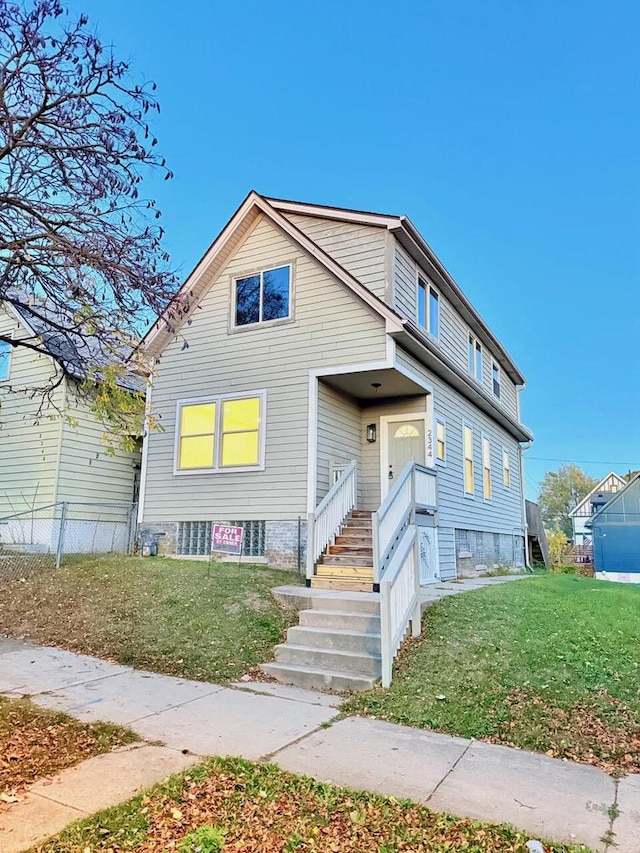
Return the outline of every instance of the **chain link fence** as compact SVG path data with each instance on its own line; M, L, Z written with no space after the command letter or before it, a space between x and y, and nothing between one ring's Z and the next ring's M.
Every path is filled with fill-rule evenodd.
M0 580L18 580L44 570L59 568L70 555L117 553L124 554L132 553L135 548L137 504L117 502L59 502L0 518Z

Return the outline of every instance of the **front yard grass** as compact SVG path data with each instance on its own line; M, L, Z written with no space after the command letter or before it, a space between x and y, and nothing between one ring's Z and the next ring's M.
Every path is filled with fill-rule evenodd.
M58 772L96 755L137 740L137 736L129 730L116 725L103 723L83 724L64 714L40 709L26 699L11 699L0 696L0 803L9 803L17 799L24 789L37 780Z
M526 842L531 836L504 825L496 826L437 813L406 801L351 791L282 772L274 766L254 764L238 759L215 759L172 778L128 802L68 827L56 838L35 849L31 853L94 853L101 850L153 853L167 851L221 850L238 853L305 853L349 853L411 851L415 853L450 853L459 849L471 853L527 853ZM588 849L580 845L548 844L546 853L576 853ZM224 843L205 847L203 841L222 838Z
M377 689L354 697L342 710L467 737L478 738L595 765L614 773L640 771L640 587L565 575L550 574L453 596L427 608L423 617L423 637L410 643L401 651L390 690Z
M284 630L295 621L295 615L278 607L270 592L274 586L301 582L298 575L249 564L204 562L111 555L77 559L57 571L48 571L19 582L3 582L0 588L0 633L116 661L122 664L181 677L215 682L233 680L272 655L272 647L281 641Z

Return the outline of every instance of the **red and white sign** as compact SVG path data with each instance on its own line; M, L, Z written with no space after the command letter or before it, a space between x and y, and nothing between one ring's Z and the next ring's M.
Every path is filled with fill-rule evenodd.
M222 552L234 554L242 554L243 535L244 531L242 526L233 526L214 523L212 529L212 552Z

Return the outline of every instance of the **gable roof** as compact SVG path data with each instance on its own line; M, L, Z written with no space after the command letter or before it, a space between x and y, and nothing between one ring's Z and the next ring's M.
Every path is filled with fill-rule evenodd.
M205 253L174 297L169 306L144 337L141 345L148 355L157 356L185 323L238 245L259 214L265 216L366 304L386 321L388 331L401 331L404 325L404 319L357 279L284 215L273 207L267 199L252 190Z
M114 357L104 350L99 339L76 332L68 326L75 324L70 313L64 311L62 307L45 301L39 302L31 307L10 294L9 298L2 303L10 309L18 321L32 338L42 340L42 347L51 358L62 367L67 374L80 381L86 378L90 367L99 369L114 363ZM118 376L117 382L121 387L133 391L141 390L145 385L139 378L128 375ZM123 356L123 364L126 359L126 352ZM96 379L101 379L98 373Z
M592 527L594 521L604 513L610 511L612 507L619 501L632 486L640 480L640 473L637 474L628 481L621 490L617 492L602 506L598 509L588 521L587 526Z
M384 228L392 232L402 246L424 271L438 277L439 281L435 282L476 335L491 350L491 354L516 385L525 385L525 379L505 349L472 305L439 258L407 216L375 213L268 197L267 201L277 210L287 213L295 213L374 227Z
M603 490L605 483L612 477L616 479L623 490L626 485L626 480L616 473L612 471L607 475L583 498L569 514L569 517L579 516L581 510L585 508L593 495Z

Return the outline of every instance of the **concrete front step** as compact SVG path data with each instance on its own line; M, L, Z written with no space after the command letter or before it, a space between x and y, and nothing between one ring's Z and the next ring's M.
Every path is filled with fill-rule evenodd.
M326 554L322 556L320 562L325 565L346 566L354 566L367 567L373 570L372 556L348 554Z
M298 625L287 630L287 643L299 646L313 647L315 649L331 650L354 653L360 655L374 655L378 657L381 653L380 634L351 630L351 626L342 628L312 627Z
M380 616L372 613L362 613L351 611L309 609L300 611L299 618L300 626L318 628L343 630L376 634L380 635Z
M261 664L261 669L281 683L290 684L305 688L341 691L361 691L371 689L375 684L377 678L346 672L321 669L312 666L278 663Z
M361 614L374 615L379 618L380 614L380 601L379 594L370 594L355 592L350 593L346 592L338 593L329 592L324 594L321 592L315 595L311 589L311 609L352 613L357 612Z
M276 662L281 663L308 666L322 670L329 670L366 676L378 679L381 673L381 658L379 654L369 653L359 653L344 651L315 648L311 646L293 644L288 642L275 647L275 654Z

